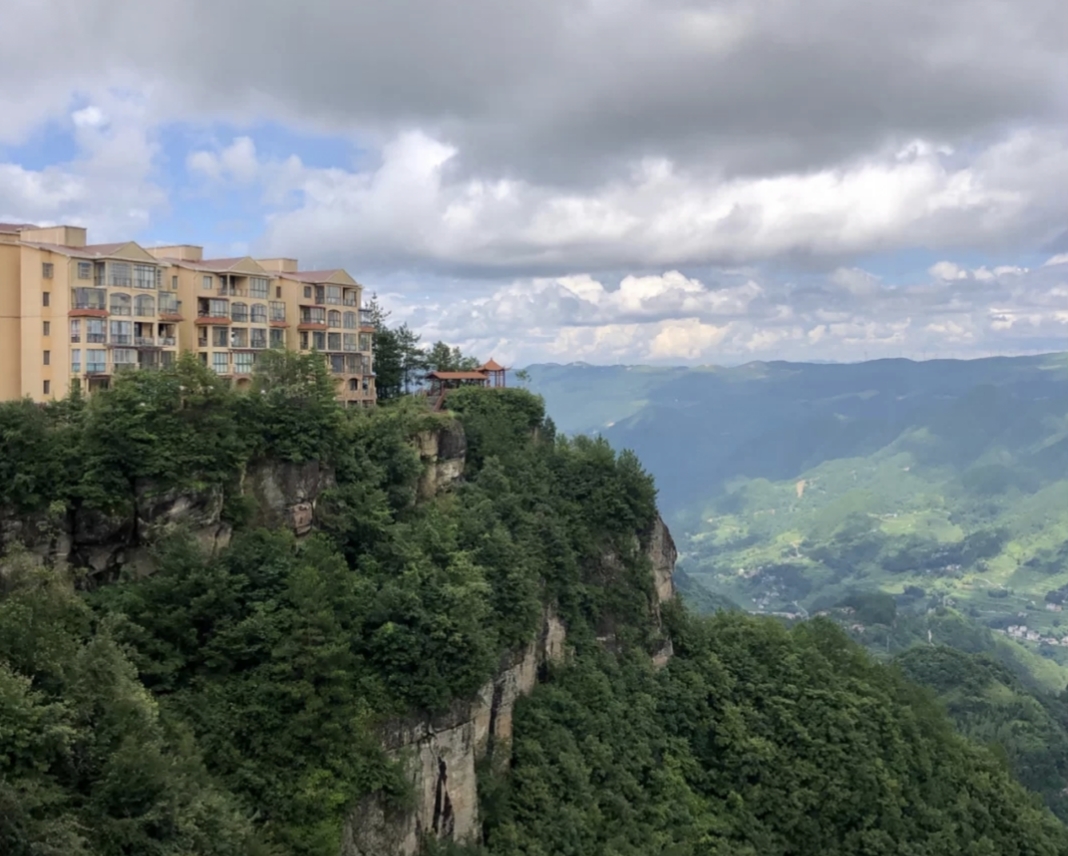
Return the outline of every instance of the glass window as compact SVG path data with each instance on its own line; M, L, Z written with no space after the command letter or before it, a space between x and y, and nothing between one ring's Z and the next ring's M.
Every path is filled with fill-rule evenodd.
M112 350L112 356L113 362L116 367L121 366L129 366L137 363L137 351L133 349L123 348L117 348Z
M122 293L113 293L110 297L110 306L109 310L112 315L125 315L127 316L131 314L131 299L129 295Z
M80 319L71 319L70 324L70 341L73 343L81 343L81 323Z
M107 339L106 334L106 323L104 319L100 318L90 318L86 320L86 341L89 343L105 343Z
M259 323L263 324L267 323L267 304L257 303L251 306L251 319L252 323Z
M80 261L77 264L77 279L87 280L92 277L92 265L90 262Z
M346 372L355 374L361 372L361 359L359 354L346 354L345 357Z
M269 332L270 348L285 348L285 329L271 329Z
M111 343L119 345L128 344L132 344L132 323L128 321L118 321L112 320L110 324L110 331Z
M330 332L327 337L327 350L332 351L341 351L341 334Z
M251 336L250 343L252 348L262 349L267 347L267 330L264 328L252 328L250 332Z
M344 289L344 305L349 306L358 306L358 290L354 289Z
M138 295L135 300L135 315L139 317L151 317L156 314L155 307L155 298L150 295Z
M175 294L167 292L161 292L159 296L159 312L162 314L178 314L180 302Z
M204 275L202 278L202 288L209 291L213 289L214 285L214 277L211 275Z
M366 352L372 350L372 335L368 333L361 333L359 337L360 345L359 350Z
M102 373L106 372L106 351L102 349L89 349L87 352L86 371L90 373Z
M339 286L326 286L325 291L325 302L328 304L342 304L342 288Z
M171 291L178 291L178 275L172 275L171 280Z
M54 263L42 263L42 277L45 279L52 279L54 275Z
M82 352L80 348L71 349L71 373L80 373L82 369L82 365L81 360L82 356Z
M272 301L270 304L270 321L286 321L286 307L284 302L276 301Z
M218 348L223 348L228 347L229 341L229 328L225 327L212 327L212 346Z
M330 356L330 368L333 373L343 373L345 370L345 366L344 355L337 354Z
M345 351L350 351L354 352L358 350L357 334L353 333L345 333L343 336L343 347Z
M95 309L104 310L107 306L105 289L80 287L72 290L72 298L73 308L78 309Z
M42 306L46 307L50 306L50 292L42 292Z
M51 390L50 389L50 380L43 380L43 395L50 395Z
M236 302L232 304L231 311L231 319L236 322L248 323L249 317L248 305L242 302Z
M257 298L267 298L269 293L269 280L261 277L251 277L250 282L250 296Z
M50 321L43 321L43 336L50 336Z
M216 352L212 354L212 367L215 372L219 374L224 374L228 372L229 366L229 354L226 352Z
M325 324L326 320L326 309L319 307L301 307L301 323L312 323Z
M344 328L349 329L357 329L357 317L356 312L344 312Z
M109 281L110 286L129 287L131 284L131 275L130 264L123 262L110 262L109 267L110 274Z
M209 300L209 313L211 317L220 318L229 317L229 303L225 300Z
M309 300L312 296L312 291L313 291L311 286L305 286L303 290L304 297Z
M234 354L234 369L235 373L247 374L252 372L254 358L254 354L250 352L243 352Z
M317 350L325 350L325 333L321 332L314 332L312 338L313 347Z
M328 326L336 328L341 327L341 313L336 310L331 310L328 314Z
M234 348L248 348L248 330L244 328L231 328L231 339L230 346Z
M309 337L307 332L302 331L299 338L300 346L300 350L308 350L309 346Z
M50 365L50 350L43 350L43 365L47 366Z
M157 286L158 268L156 266L135 264L133 267L133 284L135 288L142 289L155 289Z

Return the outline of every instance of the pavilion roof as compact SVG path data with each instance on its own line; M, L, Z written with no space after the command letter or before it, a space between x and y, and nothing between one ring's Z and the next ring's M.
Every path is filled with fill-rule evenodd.
M491 359L478 368L481 371L490 372L505 371L506 369L491 358Z

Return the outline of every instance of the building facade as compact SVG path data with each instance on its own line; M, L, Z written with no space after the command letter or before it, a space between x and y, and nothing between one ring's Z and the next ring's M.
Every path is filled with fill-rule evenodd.
M75 384L87 393L107 386L124 370L158 368L173 363L181 351L193 351L204 364L239 387L249 384L259 354L271 347L321 353L337 380L339 398L350 405L372 406L376 397L372 359L373 326L362 304L362 287L343 270L301 272L295 259L205 259L199 246L181 245L144 249L134 242L88 245L83 227L40 227L24 224L0 224L0 401L28 396L38 403L66 396Z

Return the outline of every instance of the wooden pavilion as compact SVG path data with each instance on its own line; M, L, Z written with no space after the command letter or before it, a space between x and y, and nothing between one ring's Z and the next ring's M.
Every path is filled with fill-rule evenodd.
M432 404L433 410L442 410L444 401L450 391L467 386L475 386L485 388L506 388L506 368L491 359L476 369L467 371L432 371L426 375L430 385L426 393Z

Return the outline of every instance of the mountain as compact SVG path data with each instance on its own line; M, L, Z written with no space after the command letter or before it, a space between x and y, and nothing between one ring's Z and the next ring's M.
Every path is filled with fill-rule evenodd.
M982 627L1022 642L1050 664L1043 675L1047 685L1064 687L1068 674L1056 665L1068 661L1068 630L1059 611L1068 597L1068 355L956 361L880 360L866 363L827 365L756 362L734 368L680 368L531 366L531 389L543 395L561 430L601 434L618 448L632 448L657 480L660 503L680 545L680 567L691 580L751 610L805 615L837 606L854 591L889 592L911 613L950 607Z
M326 366L317 356L274 352L259 365L250 392L230 387L191 355L160 371L123 373L108 390L39 407L28 401L0 404L0 849L4 855L403 856L427 853L480 856L769 854L773 856L1065 854L1068 830L986 747L957 733L931 693L872 656L826 617L795 624L745 615L720 596L694 597L712 616L694 614L675 597L673 538L657 512L654 484L635 456L598 439L556 437L541 400L521 390L459 389L438 414L406 397L371 412L341 408ZM884 595L851 597L844 607L874 624L894 618ZM1019 741L1018 776L1032 769L1044 797L1047 785L1030 741ZM987 712L992 723L1059 724L999 708ZM948 670L922 663L913 670L923 682ZM987 694L1025 690L999 676Z

